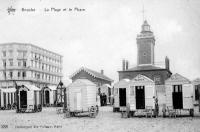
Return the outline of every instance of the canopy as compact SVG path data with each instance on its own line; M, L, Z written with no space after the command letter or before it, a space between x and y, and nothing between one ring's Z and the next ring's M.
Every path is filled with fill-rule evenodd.
M0 88L1 91L7 93L15 92L17 90L14 88Z
M34 91L40 91L40 89L34 85L27 84L23 85L29 89L29 90Z
M57 90L57 86L49 86L47 87L51 90Z

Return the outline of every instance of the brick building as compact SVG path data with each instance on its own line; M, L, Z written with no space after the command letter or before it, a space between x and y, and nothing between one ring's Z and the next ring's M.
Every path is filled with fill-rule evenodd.
M155 56L154 55L155 39L154 35L150 28L150 26L147 22L146 20L145 20L142 26L142 30L139 35L137 35L137 58L137 66L135 67L129 68L128 63L128 61L124 60L123 59L122 66L122 71L118 71L119 75L119 80L127 78L127 79L131 79L135 78L138 74L141 74L146 76L155 81L156 85L164 85L165 80L169 78L170 77L172 73L171 73L169 64L169 60L166 56L165 61L165 68L163 68L155 66L155 59L154 61Z
M14 85L13 81L15 81L18 83L22 84L27 83L35 85L39 87L42 87L50 85L57 85L62 78L62 56L56 53L31 44L19 43L5 43L0 45L0 62L0 87L5 88L13 87Z

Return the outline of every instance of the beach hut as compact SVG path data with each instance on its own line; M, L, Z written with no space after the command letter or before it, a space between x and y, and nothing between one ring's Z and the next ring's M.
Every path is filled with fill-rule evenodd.
M113 112L120 111L120 107L126 107L126 92L129 85L130 80L128 79L123 79L118 82L114 84L114 101L113 108Z
M19 85L18 84L16 93L17 95L17 112L40 112L42 109L42 97L41 90L37 87L33 85L27 84L23 84L25 85Z
M127 103L128 103L130 107L130 111L133 111L134 115L137 112L139 112L139 114L146 114L147 109L148 110L151 110L151 116L153 115L153 111L155 108L155 101L156 97L155 86L155 82L149 78L143 75L141 75L139 74L129 82L129 87L127 89Z
M56 102L57 97L56 99L57 95L56 97L57 87L55 86L47 86L49 87L44 87L42 91L43 93L43 106L53 106L57 103Z
M104 102L105 105L110 104L111 104L112 100L111 102L112 88L113 87L109 85L109 84L102 84L104 85L100 86L101 96L101 102Z
M195 113L199 113L200 111L200 78L196 78L196 79L192 81L193 87L194 91L193 89L193 93L194 97L193 95L193 101Z
M11 109L15 107L15 102L16 104L15 100L16 102L15 95L16 89L14 88L0 88L0 109L4 109L2 110L7 109Z
M69 111L71 116L78 116L82 114L87 114L91 116L97 116L95 115L97 114L92 112L97 112L90 109L96 108L97 104L97 88L96 84L95 84L89 80L85 79L77 79L67 87L67 102L68 103L67 107Z
M165 81L166 95L166 111L168 111L169 116L172 114L176 116L179 115L185 115L188 110L189 112L189 113L192 117L194 113L193 104L193 87L189 79L186 78L177 73L173 75L170 78Z

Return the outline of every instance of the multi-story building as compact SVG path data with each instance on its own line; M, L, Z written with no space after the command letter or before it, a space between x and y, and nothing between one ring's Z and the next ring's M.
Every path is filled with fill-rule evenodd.
M17 43L3 43L5 44L0 44L0 58L1 56L0 62L0 87L4 88L9 87L13 87L14 85L14 80L18 83L30 83L39 87L43 87L49 85L57 85L62 78L62 56L58 54L31 44Z

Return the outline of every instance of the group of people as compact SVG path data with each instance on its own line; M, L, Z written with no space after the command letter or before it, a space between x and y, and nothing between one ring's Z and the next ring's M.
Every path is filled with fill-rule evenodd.
M100 96L101 107L102 106L106 106L107 104L107 95L105 93L101 93Z

